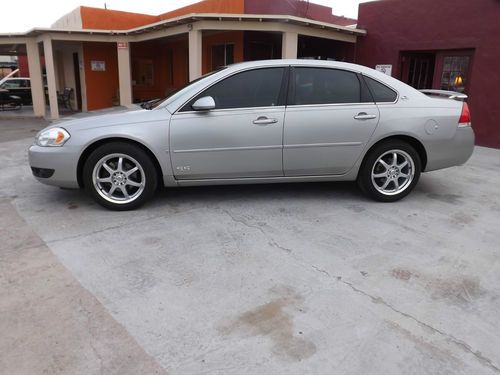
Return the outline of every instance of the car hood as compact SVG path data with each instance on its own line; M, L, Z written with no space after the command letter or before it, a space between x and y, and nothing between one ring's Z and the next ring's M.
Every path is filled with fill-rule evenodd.
M60 121L49 126L46 129L61 127L67 130L71 133L71 131L79 131L104 127L109 127L127 124L142 124L150 122L157 121L162 118L168 118L171 114L166 110L150 110L141 109L137 110L133 110L117 113L93 116L86 117L78 119L66 120Z

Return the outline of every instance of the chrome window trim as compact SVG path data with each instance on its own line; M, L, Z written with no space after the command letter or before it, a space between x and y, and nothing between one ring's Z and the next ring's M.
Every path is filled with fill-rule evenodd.
M226 112L245 111L267 110L277 109L278 110L285 110L287 106L281 105L283 106L277 106L255 107L248 107L236 108L220 109L216 109L205 111L192 111L180 112L176 113L179 115L192 114L199 114L201 115L209 113L222 113Z
M288 104L287 109L290 108L290 109L295 108L307 108L312 107L310 108L321 107L330 107L351 106L351 107L358 106L364 106L371 105L377 107L376 103L372 102L361 102L359 103L336 103L316 104L309 104L289 105Z

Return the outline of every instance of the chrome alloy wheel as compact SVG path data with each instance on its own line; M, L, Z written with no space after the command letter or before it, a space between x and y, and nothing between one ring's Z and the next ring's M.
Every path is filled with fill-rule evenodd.
M372 183L376 190L382 194L389 196L399 194L408 188L412 183L415 173L415 165L413 160L409 154L401 150L394 149L386 152L380 156L374 164L372 169L371 176Z
M133 158L124 154L115 153L107 155L98 161L95 165L92 174L92 178L95 190L105 199L110 202L117 204L126 204L131 202L138 198L145 189L146 177L142 166Z

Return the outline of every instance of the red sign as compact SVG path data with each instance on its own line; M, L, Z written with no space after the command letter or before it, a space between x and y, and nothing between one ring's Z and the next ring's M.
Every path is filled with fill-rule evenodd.
M117 48L120 49L127 49L128 47L128 42L117 42Z

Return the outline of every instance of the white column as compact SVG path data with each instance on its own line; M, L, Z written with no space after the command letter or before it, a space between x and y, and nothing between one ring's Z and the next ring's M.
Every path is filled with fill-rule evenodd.
M130 51L130 47L128 42L121 42L117 44L118 67L119 77L119 85L120 105L128 107L132 105L133 100L132 99L131 71Z
M282 40L282 59L297 59L298 45L298 33L288 31L283 33Z
M59 119L59 113L57 96L56 79L55 69L53 48L51 39L45 38L43 42L46 73L49 98L50 114L51 119Z
M38 117L45 117L45 95L44 91L42 73L40 61L40 55L38 43L33 39L29 39L26 44L27 50L28 67L29 69L31 85L31 90L33 106L34 115Z
M198 78L202 75L202 31L194 29L189 31L189 80L192 81Z

